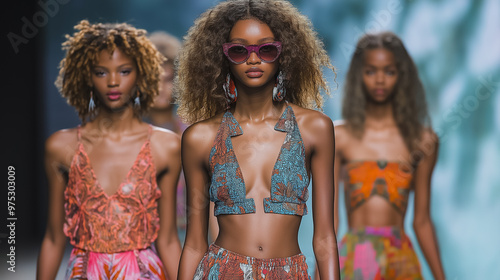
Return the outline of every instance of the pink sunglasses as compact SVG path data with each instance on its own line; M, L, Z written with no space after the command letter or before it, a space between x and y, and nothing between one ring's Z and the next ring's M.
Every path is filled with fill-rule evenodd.
M262 45L250 45L246 46L241 44L231 43L223 43L223 49L224 53L231 62L235 64L240 64L246 62L250 56L251 52L255 52L257 55L263 62L270 63L274 62L279 56L281 52L282 48L281 42L275 40L275 42L260 44Z

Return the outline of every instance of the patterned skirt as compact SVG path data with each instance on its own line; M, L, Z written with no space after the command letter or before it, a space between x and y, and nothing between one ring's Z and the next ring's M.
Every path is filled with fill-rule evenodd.
M406 280L418 280L423 279L420 272L420 267L418 259L413 249L411 242L402 229L394 227L367 227L363 228L350 229L348 233L344 236L340 244L339 252L339 256L341 275L341 279L346 280Z
M98 280L118 279L122 280L129 279L148 279L163 280L168 279L165 273L162 262L154 251L150 248L113 253L99 253L87 251L77 248L73 248L69 260L68 266L66 273L65 279L100 279Z
M308 268L306 262L305 256L301 254L285 258L262 259L240 255L234 252L222 248L214 244L211 244L197 268L195 275L193 279L196 280L208 279L212 280L219 279L270 279L275 280L286 279L311 280L307 272Z

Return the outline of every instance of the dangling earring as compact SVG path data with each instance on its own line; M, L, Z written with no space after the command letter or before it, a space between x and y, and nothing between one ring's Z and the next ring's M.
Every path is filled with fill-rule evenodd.
M284 86L283 77L284 75L282 71L280 70L278 75L277 78L275 86L273 89L273 100L277 102L279 102L283 100L286 94L286 90Z
M134 100L134 107L138 109L140 109L141 105L140 104L140 91L137 91L137 94Z
M236 102L237 98L237 91L235 87L234 81L231 79L230 74L229 72L226 77L226 81L223 85L223 87L226 99L228 106L232 103Z
M93 91L91 90L90 94L90 98L89 103L88 110L91 114L94 111L96 106L95 107L95 103L93 99Z

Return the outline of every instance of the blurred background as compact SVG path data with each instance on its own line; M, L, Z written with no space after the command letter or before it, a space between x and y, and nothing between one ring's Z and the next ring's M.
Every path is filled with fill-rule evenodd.
M352 53L358 39L363 33L391 30L401 37L416 64L425 87L433 126L441 141L439 156L432 180L431 212L439 243L444 268L448 279L500 279L500 202L500 48L500 1L494 0L406 0L370 1L296 0L291 2L303 13L309 17L324 42L337 70L337 78L330 72L325 72L333 92L327 100L324 110L333 120L339 120L344 80ZM73 26L83 18L92 22L126 22L149 32L161 30L181 38L201 13L218 2L214 0L127 0L123 1L71 0L42 0L38 1L8 1L2 5L2 51L3 55L2 94L2 166L5 175L9 166L15 167L16 200L15 215L15 272L8 271L10 246L8 239L13 234L7 226L7 190L1 191L0 230L0 279L34 279L38 251L45 229L47 205L47 187L43 166L43 151L45 139L57 130L77 126L80 122L74 109L66 104L54 85L60 60L65 56L61 46L65 34L74 34ZM306 215L300 233L300 243L312 273L314 258L312 250L312 215ZM417 248L425 279L433 279L420 250L411 226L413 213L410 202L406 219L406 231ZM341 222L338 235L339 241L347 229L343 200L341 196ZM66 258L62 264L58 278L62 279Z

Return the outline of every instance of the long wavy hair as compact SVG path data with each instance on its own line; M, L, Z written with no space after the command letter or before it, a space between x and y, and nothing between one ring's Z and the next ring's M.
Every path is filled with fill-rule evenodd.
M280 0L231 0L220 3L203 13L189 30L186 36L176 64L178 74L175 81L175 89L176 101L179 107L177 112L185 122L191 123L209 118L226 108L226 103L223 90L223 84L229 71L229 62L223 54L222 45L228 41L231 29L237 21L245 19L256 19L268 25L277 40L282 42L283 48L279 60L280 70L286 73L284 83L286 90L286 100L299 106L316 109L321 108L323 100L320 89L329 94L327 83L323 76L322 67L326 67L335 72L322 43L308 18L303 15L289 2Z
M138 117L152 105L154 96L158 94L160 74L162 70L161 65L165 59L156 49L146 36L146 30L137 29L126 23L101 23L91 24L86 20L81 20L74 28L78 31L72 36L66 34L66 40L62 45L66 53L65 58L60 63L60 71L55 83L61 94L71 106L75 107L81 120L84 124L92 116L88 109L90 94L93 89L91 79L94 66L98 61L99 53L103 50L108 50L111 54L117 47L135 62L138 71L137 88L140 93L140 101L141 105L139 109L134 109L134 114ZM99 100L95 98L96 108L99 108Z
M430 122L426 105L424 88L419 78L417 68L404 46L400 38L392 32L383 32L375 34L366 34L359 39L349 67L346 79L342 109L342 114L348 128L355 136L360 137L363 135L364 129L367 99L367 94L363 83L362 70L365 63L365 51L380 48L386 49L393 53L399 75L393 94L392 100L393 112L395 121L404 139L406 146L412 151L416 146L415 142L421 137L423 128L428 126Z

